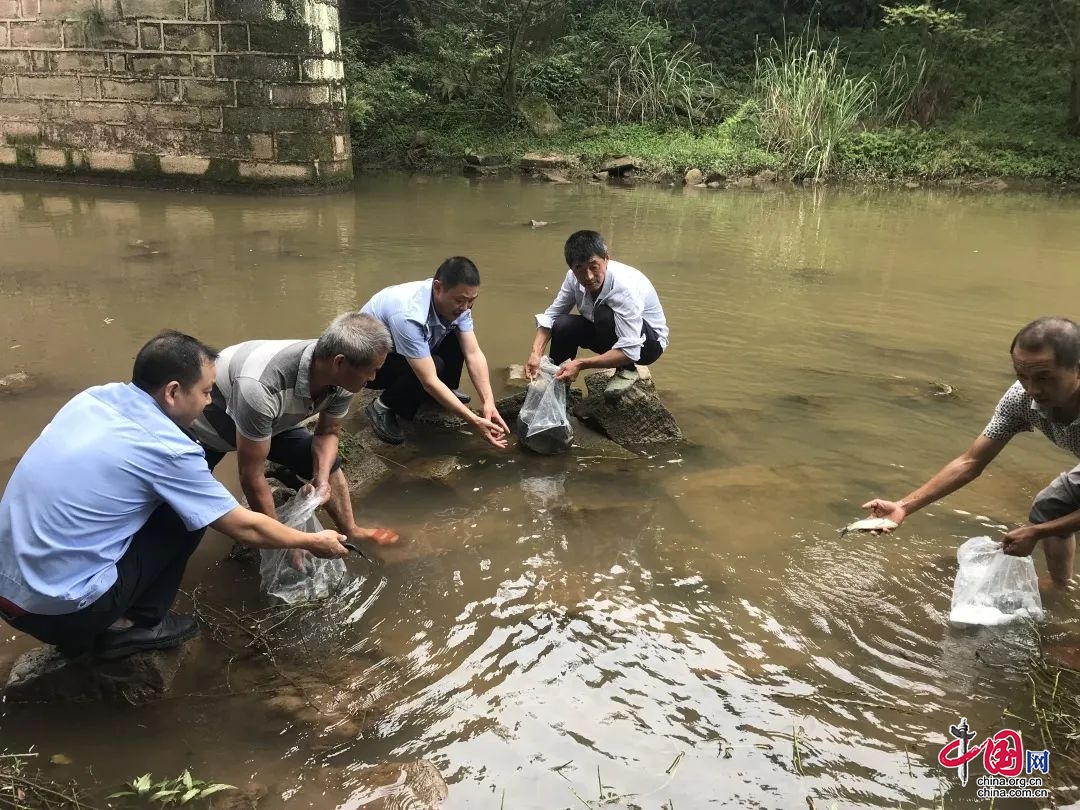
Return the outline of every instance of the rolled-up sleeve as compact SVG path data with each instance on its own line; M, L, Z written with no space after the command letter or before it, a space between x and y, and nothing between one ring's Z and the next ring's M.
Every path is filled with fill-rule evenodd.
M1007 441L1019 433L1033 431L1033 426L1030 419L1031 402L1018 382L1012 386L1004 395L999 402L991 419L984 430L983 435L995 441Z
M179 516L188 530L193 531L206 527L237 507L238 503L223 485L215 479L207 466L202 450L192 443L192 450L174 456L169 465L155 476L152 482L153 489Z
M577 283L572 272L568 272L554 300L544 312L535 316L537 327L551 330L555 317L569 313L577 303L576 287Z
M471 308L461 315L454 323L460 332L470 332L474 331L474 325Z
M612 348L620 350L631 360L635 362L640 359L641 349L645 341L644 333L643 307L628 297L621 297L617 300L609 299L607 303L614 314L616 337L616 341Z

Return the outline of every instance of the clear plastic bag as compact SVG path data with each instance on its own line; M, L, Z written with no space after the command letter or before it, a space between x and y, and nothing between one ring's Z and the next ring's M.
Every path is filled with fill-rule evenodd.
M262 591L288 604L324 599L338 591L347 578L347 570L343 559L322 559L303 551L302 568L298 569L293 565L293 549L261 549L260 554L260 574ZM306 486L278 509L277 514L280 522L292 528L306 532L320 532L323 528L314 514L322 503L325 493Z
M541 362L537 378L528 385L525 401L517 418L516 431L519 441L527 448L541 454L550 455L565 452L572 444L573 432L566 409L567 395L566 385L555 381L554 376L558 369L546 356Z
M999 625L1023 619L1038 621L1044 616L1034 563L1030 557L1016 557L1005 555L1000 544L985 536L970 538L957 551L959 566L954 583L950 615L950 622L965 625Z

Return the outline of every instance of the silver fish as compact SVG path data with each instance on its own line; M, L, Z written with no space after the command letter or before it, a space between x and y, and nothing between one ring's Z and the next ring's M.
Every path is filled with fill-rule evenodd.
M880 533L890 531L899 525L895 522L886 518L868 518L859 520L837 530L841 537L850 532L865 532Z

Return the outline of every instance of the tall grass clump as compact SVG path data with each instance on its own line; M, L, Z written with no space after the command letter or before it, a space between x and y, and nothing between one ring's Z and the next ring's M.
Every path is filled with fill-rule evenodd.
M841 59L837 40L823 47L807 27L799 36L788 39L781 45L773 42L767 51L759 53L755 65L754 92L760 136L768 150L777 152L785 157L787 169L796 175L820 178L828 173L840 141L854 132L861 122L875 111L878 100L878 86L867 76L851 76Z
M607 64L607 119L614 122L634 122L681 121L693 128L696 123L709 120L715 112L721 95L713 78L712 66L701 59L697 47L689 43L672 49L668 32L651 20L645 18L632 24L622 36L622 44Z

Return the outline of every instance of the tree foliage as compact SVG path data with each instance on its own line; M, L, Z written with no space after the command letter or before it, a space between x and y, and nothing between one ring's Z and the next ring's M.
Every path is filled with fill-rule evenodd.
M519 102L524 97L543 97L570 129L635 124L706 133L753 100L757 144L786 153L789 164L820 173L857 134L897 127L980 127L1003 136L1041 132L1051 139L1080 133L1080 0L948 0L593 0L354 0L344 3L347 78L356 142L382 154L409 150L417 130L470 128L493 132L523 131ZM813 30L821 45L809 53L798 48L800 33ZM796 113L798 99L808 104Z

